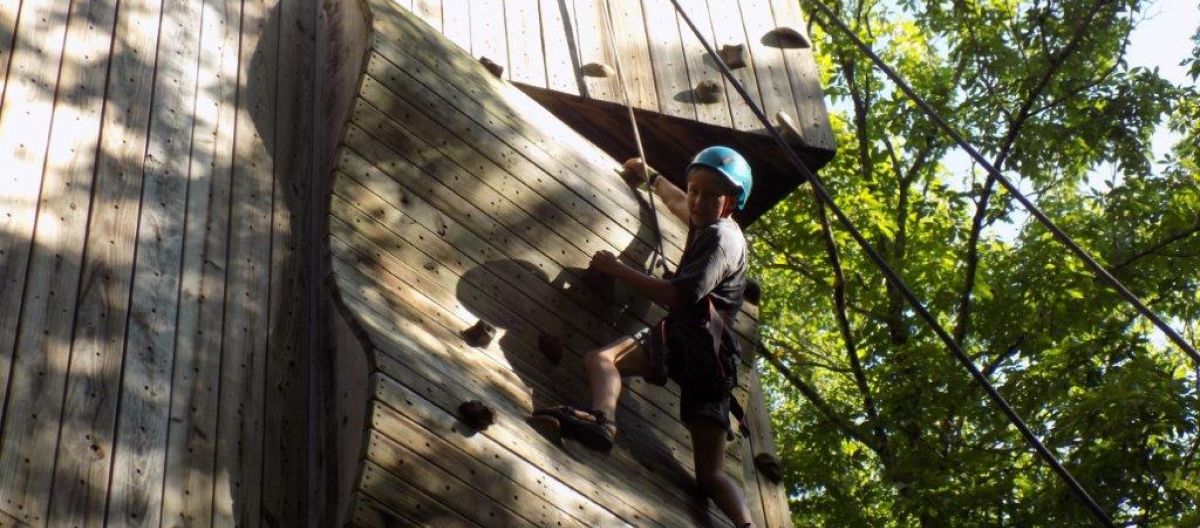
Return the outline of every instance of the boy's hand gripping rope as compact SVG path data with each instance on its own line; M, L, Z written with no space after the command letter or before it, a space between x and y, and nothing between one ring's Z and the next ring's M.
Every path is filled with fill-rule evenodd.
M619 51L616 46L615 32L613 26L610 1L605 0L606 24L608 39L613 55L616 67L617 78L631 125L638 155L642 163L643 169L649 177L649 168L636 119L624 78L622 63ZM649 197L649 208L651 213L655 243L652 253L649 269L652 273L656 264L661 268L664 275L669 272L664 256L661 232L655 205L653 183L654 179L647 177L647 190Z

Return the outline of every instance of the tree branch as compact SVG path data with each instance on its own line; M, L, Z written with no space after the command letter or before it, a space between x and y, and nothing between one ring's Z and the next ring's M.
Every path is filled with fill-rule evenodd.
M857 426L836 412L833 408L819 393L816 389L798 377L777 357L770 351L764 348L761 355L794 387L830 422L834 425L843 433L866 446L880 455L879 447Z
M1088 15L1076 28L1070 40L1050 61L1047 68L1034 88L1025 99L1015 118L1011 123L992 166L1000 171L1025 124L1032 115L1032 109L1054 76L1065 64L1070 55L1075 52L1100 10L1114 0L1098 0ZM973 291L975 287L979 256L978 245L982 230L985 226L986 212L989 200L995 189L996 179L993 174L989 174L978 201L967 243L967 253L965 259L965 281L958 305L956 324L954 330L954 339L961 347L969 330Z
M1175 234L1137 253L1110 267L1109 272L1114 273L1122 268L1127 266L1140 259L1155 253L1172 244L1188 237L1200 231L1200 218L1196 223L1190 228Z

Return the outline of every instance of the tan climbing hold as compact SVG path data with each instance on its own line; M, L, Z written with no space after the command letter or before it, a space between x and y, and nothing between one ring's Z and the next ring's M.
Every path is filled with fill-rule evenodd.
M764 39L764 43L775 47L784 48L811 48L811 43L805 35L796 29L789 27L778 27L768 32Z
M792 117L784 111L781 110L775 114L776 123L782 130L782 134L788 142L803 145L805 144L802 134Z
M462 332L464 339L470 346L483 348L488 346L494 338L496 333L495 327L485 321L480 319L471 327Z
M615 75L615 70L611 67L605 64L592 62L584 65L581 70L584 75L590 77L605 78Z

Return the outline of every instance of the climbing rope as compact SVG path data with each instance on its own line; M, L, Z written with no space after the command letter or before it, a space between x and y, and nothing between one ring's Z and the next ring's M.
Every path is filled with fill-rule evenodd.
M1049 217L994 166L987 160L955 129L950 125L897 73L890 67L838 17L834 11L818 0L803 0L819 10L866 55L881 70L946 134L975 161L1008 190L1024 207L1031 214L1052 233L1054 237L1085 263L1097 277L1108 283L1142 315L1148 319L1200 367L1200 353L1178 333L1106 269L1098 261L1052 221Z
M608 39L615 62L617 77L632 130L639 158L642 162L645 175L649 178L649 168L631 100L624 78L622 62L619 51L616 46L616 40L611 9L610 0L605 0L605 5ZM649 209L651 213L655 240L650 262L650 271L656 264L660 267L665 275L668 271L664 256L662 238L654 197L654 190L648 178Z
M1035 451L1069 487L1076 496L1087 508L1097 522L1104 526L1114 527L1112 520L1074 477L1042 443L1023 420L974 364L964 351L941 325L898 274L870 244L849 218L833 200L820 179L806 165L792 146L787 143L725 63L677 0L671 0L677 12L690 28L720 69L723 75L745 101L773 139L800 173L812 186L815 193L829 208L862 249L881 271L892 286L897 288L918 314L934 331L958 360L1022 435Z

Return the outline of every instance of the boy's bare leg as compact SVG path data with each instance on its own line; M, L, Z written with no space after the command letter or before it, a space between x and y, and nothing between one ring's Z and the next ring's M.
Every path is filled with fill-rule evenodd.
M592 395L593 408L605 413L606 417L615 422L615 412L621 389L623 376L644 376L649 373L650 362L649 355L637 340L630 336L626 336L604 347L588 353L584 358L584 365L587 372Z
M729 518L734 522L735 526L740 527L752 522L744 495L738 483L724 472L726 432L720 425L705 420L695 420L687 425L692 436L693 452L697 483L700 487Z

